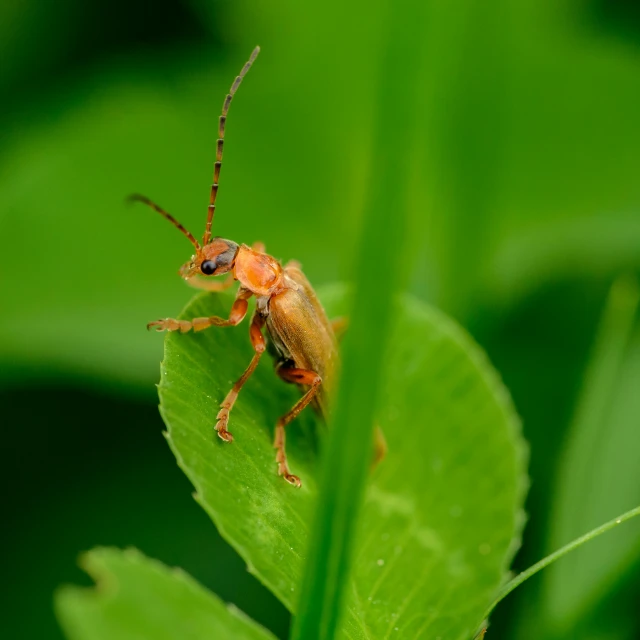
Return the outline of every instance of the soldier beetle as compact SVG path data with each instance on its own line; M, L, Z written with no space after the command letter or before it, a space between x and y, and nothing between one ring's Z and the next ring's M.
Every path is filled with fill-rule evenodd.
M215 211L223 151L227 114L234 95L261 49L256 47L232 85L224 101L219 123L214 170L204 236L201 243L171 215L146 197L136 194L129 199L144 203L162 215L181 231L195 248L195 254L180 268L180 274L191 286L211 292L223 291L238 281L239 287L228 318L214 316L181 320L166 318L149 323L146 327L162 331L199 331L212 327L228 327L238 325L246 316L250 297L256 296L256 307L250 322L249 333L254 352L251 362L223 400L216 418L215 431L224 442L233 442L233 437L228 428L230 413L241 389L255 370L267 346L263 330L267 332L275 359L275 371L283 381L298 385L303 391L302 397L276 422L274 442L279 475L293 485L300 487L301 480L289 470L285 446L285 428L310 402L323 418L327 418L330 399L338 373L339 359L336 329L344 323L342 319L330 322L312 287L296 261L283 265L267 253L260 242L251 246L212 236L211 230ZM382 457L385 442L378 433L377 440L378 458ZM209 277L228 274L223 281L213 281Z

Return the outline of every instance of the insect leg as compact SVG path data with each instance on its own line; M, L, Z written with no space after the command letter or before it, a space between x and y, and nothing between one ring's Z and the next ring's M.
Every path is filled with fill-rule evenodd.
M280 365L276 367L276 372L284 381L297 384L308 385L309 389L296 403L290 410L277 421L275 432L274 447L277 451L276 458L278 465L278 474L282 476L290 483L299 487L301 483L299 478L291 473L288 466L285 448L285 426L295 418L312 400L322 382L321 376L312 370L293 368Z
M191 320L180 320L168 318L155 321L147 324L147 330L153 327L158 331L179 331L183 333L190 331L200 331L208 328L212 326L234 326L240 323L246 315L248 304L247 300L251 297L252 293L246 289L240 288L231 309L228 320L217 316L194 318Z
M372 464L372 468L375 468L386 456L388 449L387 443L384 434L379 426L376 426L374 430L374 447Z
M332 329L340 341L348 328L349 323L349 319L343 316L334 319L330 321Z
M218 292L223 291L233 286L235 280L233 273L229 273L228 277L223 280L203 279L199 278L196 276L186 279L186 282L192 287L212 292Z
M233 386L221 404L221 407L216 417L217 421L215 427L219 437L228 442L233 441L233 436L227 429L229 418L229 414L242 387L254 371L257 366L260 359L266 348L265 340L261 330L264 324L264 318L258 314L254 312L250 326L250 337L255 353L248 367L242 375Z

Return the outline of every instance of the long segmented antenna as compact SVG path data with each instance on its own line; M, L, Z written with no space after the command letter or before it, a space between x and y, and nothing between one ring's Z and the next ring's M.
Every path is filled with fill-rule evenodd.
M231 102L235 94L243 79L249 70L260 51L260 47L256 46L239 74L235 79L224 101L222 111L219 120L219 124L218 137L216 151L216 161L214 165L213 181L210 194L210 203L208 207L208 213L203 241L203 245L207 245L211 238L211 231L212 223L215 211L215 205L219 183L219 178L222 161L226 119Z
M129 195L128 201L133 202L141 202L150 207L170 221L175 226L187 237L199 253L201 249L200 245L193 235L180 223L170 214L153 202L144 196L138 194Z

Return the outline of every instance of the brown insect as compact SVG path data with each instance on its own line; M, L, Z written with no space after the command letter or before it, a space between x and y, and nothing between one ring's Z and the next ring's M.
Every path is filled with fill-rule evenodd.
M335 329L342 321L330 322L312 287L296 261L283 266L274 258L266 254L261 243L249 246L212 236L211 232L223 153L226 119L233 96L261 49L256 47L234 82L224 101L219 123L216 157L204 236L201 243L171 215L145 197L134 194L131 199L145 203L166 218L186 236L195 248L195 254L181 267L180 274L191 286L209 291L221 291L232 286L238 280L240 284L228 318L214 316L180 320L165 318L150 323L146 326L161 331L200 331L213 326L220 327L235 326L245 318L251 296L256 296L256 307L250 323L250 337L255 353L247 368L221 403L215 429L222 440L232 443L233 437L228 429L229 415L241 389L255 370L266 348L266 341L262 331L265 326L276 357L275 373L286 382L297 384L305 391L302 397L276 423L274 445L279 474L296 487L301 485L300 479L290 471L285 450L285 428L310 402L325 419L329 400L337 374L339 359ZM228 274L224 281L213 281L209 277Z

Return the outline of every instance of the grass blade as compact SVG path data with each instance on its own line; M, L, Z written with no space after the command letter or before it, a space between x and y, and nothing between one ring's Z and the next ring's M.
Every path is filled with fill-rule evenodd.
M637 383L638 359L634 327L640 296L639 286L633 277L621 276L612 285L603 314L596 340L558 467L547 551L559 548L582 533L637 505L640 500L638 454L631 444L637 432L638 419ZM562 635L589 612L608 588L638 556L638 527L634 525L613 535L611 539L574 554L567 562L545 573L541 608L547 625Z
M511 580L504 586L487 612L487 616L502 599L527 579L565 555L629 519L640 514L640 507L634 508L592 529L594 522L603 521L615 506L623 508L635 503L634 494L627 492L619 478L610 478L605 474L606 461L601 460L610 445L624 448L629 439L625 429L635 428L635 422L619 422L611 412L622 374L622 366L629 345L640 296L636 280L623 275L613 283L608 297L567 440L556 483L557 488L552 525L551 546L558 549ZM591 564L576 554L572 561L554 569L556 576L551 573L552 598L547 587L546 601L538 605L538 609L544 605L547 618L554 609L556 625L561 620L566 629L574 624L587 599L592 600L599 581L615 568L602 563ZM628 545L615 544L613 553L619 556L627 551ZM618 449L618 466L624 471L623 457ZM597 490L599 484L605 484L605 497ZM634 532L629 530L631 543L635 539ZM607 557L611 558L612 545L609 545ZM542 623L541 616L536 623L540 630ZM601 496L597 509L592 505ZM590 532L576 537L580 530ZM616 432L621 432L624 437L616 438ZM572 542L562 545L565 540L573 538Z
M345 339L342 377L322 470L320 496L303 581L299 612L294 624L292 638L308 640L333 637L339 621L356 521L369 464L376 399L381 384L386 340L392 318L392 298L398 276L388 264L378 268L389 250L402 257L403 232L407 219L409 179L411 175L412 124L416 109L414 96L420 76L421 18L414 14L424 9L388 4L389 18L384 27L378 90L375 103L379 105L376 130L384 133L376 147L368 201L365 212L358 260L350 328Z

